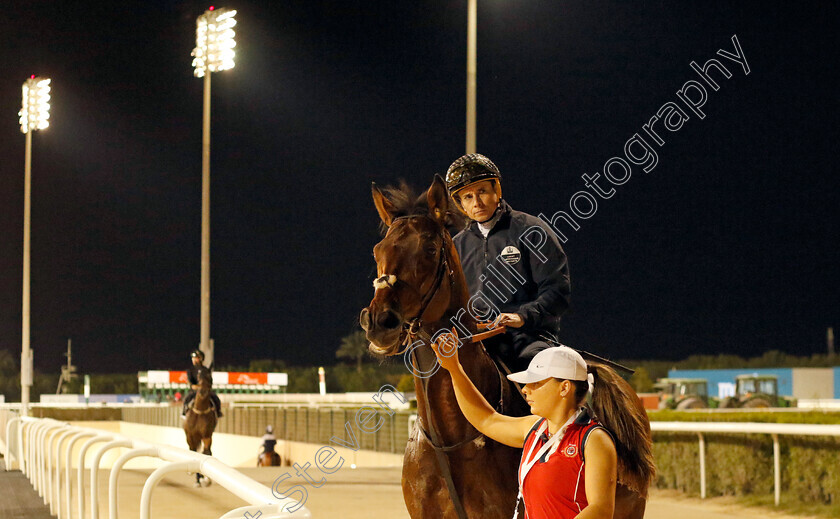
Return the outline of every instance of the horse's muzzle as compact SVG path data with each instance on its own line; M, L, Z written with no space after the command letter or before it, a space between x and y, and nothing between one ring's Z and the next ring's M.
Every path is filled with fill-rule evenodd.
M403 324L403 320L399 313L389 308L381 311L373 310L369 307L362 310L360 314L359 320L361 327L366 331L366 337L371 343L370 348L373 353L384 355L393 353L399 346Z
M366 331L382 330L386 332L400 328L403 324L403 320L399 313L389 308L375 313L371 312L370 308L366 308L361 311L359 320L362 328Z

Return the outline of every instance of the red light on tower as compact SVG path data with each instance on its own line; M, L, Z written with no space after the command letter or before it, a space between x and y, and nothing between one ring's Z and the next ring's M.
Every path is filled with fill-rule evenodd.
M210 6L209 9L211 11L215 10L214 9L214 6Z
M35 77L34 73L33 75L30 76L31 79L34 79Z

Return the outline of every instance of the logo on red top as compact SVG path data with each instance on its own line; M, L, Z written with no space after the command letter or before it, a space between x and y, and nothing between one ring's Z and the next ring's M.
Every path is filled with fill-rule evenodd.
M575 456L576 452L577 452L576 445L572 444L572 445L567 446L564 452L564 453L567 457L571 457Z

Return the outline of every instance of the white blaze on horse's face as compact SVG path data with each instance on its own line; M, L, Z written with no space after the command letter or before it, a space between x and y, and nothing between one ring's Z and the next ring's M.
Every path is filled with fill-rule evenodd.
M384 274L373 281L373 286L375 290L387 288L393 288L397 281L397 276L393 275Z

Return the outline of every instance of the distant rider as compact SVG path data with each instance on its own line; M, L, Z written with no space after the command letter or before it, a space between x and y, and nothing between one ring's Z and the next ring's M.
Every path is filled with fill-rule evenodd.
M204 371L212 385L212 376L209 369L202 364L206 355L201 351L197 349L190 353L192 364L187 371L187 375L190 386L190 390L184 400L184 404L182 414L182 418L186 418L186 413L195 397L201 375ZM210 397L219 418L223 416L221 409L221 403L219 397L211 389Z
M273 425L267 425L266 427L264 436L262 438L263 442L262 447L264 453L269 453L274 451L275 446L277 442L275 435L273 433Z

